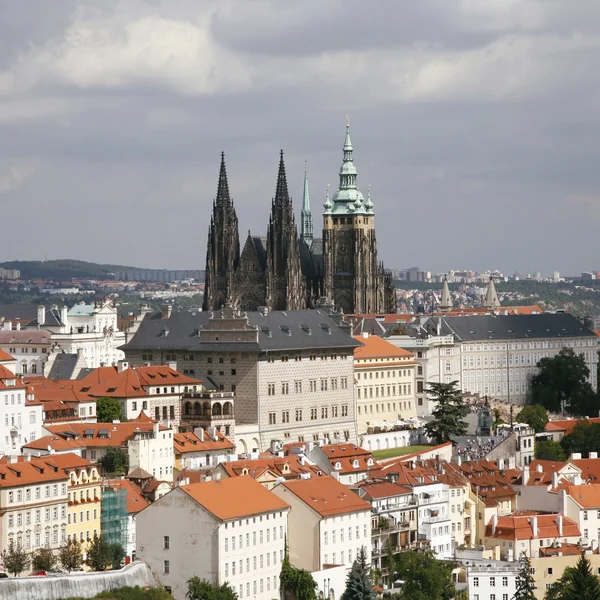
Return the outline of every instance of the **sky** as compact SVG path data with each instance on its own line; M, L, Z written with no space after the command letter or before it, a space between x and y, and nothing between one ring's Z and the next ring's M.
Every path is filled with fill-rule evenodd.
M306 160L315 228L319 231L326 186L337 187L346 119L349 114L358 183L364 194L371 184L380 259L390 268L417 266L440 274L452 268L572 274L600 268L600 173L598 152L600 139L600 3L589 0L308 0L293 2L277 0L0 0L0 202L3 227L0 261L66 258L157 268L204 268L208 223L217 185L220 152L225 151L231 192L237 209L242 241L248 230L264 235L275 188L280 148L284 150L289 187L299 219Z

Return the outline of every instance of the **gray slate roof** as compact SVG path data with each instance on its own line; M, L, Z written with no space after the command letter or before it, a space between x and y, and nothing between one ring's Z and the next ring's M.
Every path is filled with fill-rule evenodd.
M346 348L350 350L361 345L338 326L325 310L300 310L296 311L274 311L264 315L258 312L247 312L249 324L259 328L258 342L203 342L198 334L199 328L208 324L212 312L183 312L173 313L169 319L162 319L160 313L146 315L134 337L126 344L121 346L121 350L142 350L149 349L203 351L238 351L259 352L281 350L319 349L332 348Z
M56 356L47 377L49 379L73 379L73 373L78 361L78 355L69 353L61 353L56 355Z
M524 340L528 339L575 338L596 337L593 331L584 325L576 318L570 314L558 313L543 313L535 315L487 315L442 317L441 335L454 334L457 339L461 341L510 340L515 339ZM434 335L438 319L434 317L424 327Z

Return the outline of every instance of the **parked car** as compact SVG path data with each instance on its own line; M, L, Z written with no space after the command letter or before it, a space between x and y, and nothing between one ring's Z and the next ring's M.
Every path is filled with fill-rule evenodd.
M4 572L0 572L0 579L7 578L10 576L8 574Z
M47 576L45 571L41 570L38 570L33 572L28 576L37 577L45 577Z

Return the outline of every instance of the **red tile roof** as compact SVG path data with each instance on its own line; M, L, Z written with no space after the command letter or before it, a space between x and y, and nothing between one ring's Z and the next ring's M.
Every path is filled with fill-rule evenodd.
M127 512L130 514L136 514L148 506L149 506L149 502L145 499L139 486L127 479L115 479L111 480L106 480L105 484L116 491L121 490L125 490L127 495Z
M0 349L0 362L13 362L17 360L11 355L4 351L5 350Z
M378 336L370 335L366 337L362 336L355 336L355 339L363 344L363 345L354 349L354 358L360 360L366 360L380 358L412 359L415 356L407 350L400 348ZM387 363L381 363L383 366ZM407 359L406 363L410 363Z
M235 477L190 484L179 488L217 518L224 521L279 511L286 511L290 508L285 502L251 477Z
M573 419L559 420L549 421L545 427L545 431L550 432L556 431L560 432L564 432L565 435L569 435L577 423L581 422L600 423L600 417L596 417L587 419L579 420Z
M215 436L213 439L205 429L203 441L194 433L178 433L174 435L174 452L182 454L198 452L205 452L219 450L234 450L234 444L229 440L219 431L215 431Z
M577 524L570 518L563 516L563 523L562 534L559 534L557 514L552 514L536 513L532 511L522 511L520 514L516 512L509 516L499 516L495 534L492 533L492 521L486 527L486 537L491 537L514 540L558 538L571 537L580 537L581 533ZM533 528L534 517L537 518L538 535L534 535Z
M573 499L576 502L582 507L588 509L590 508L595 509L600 509L600 484L586 484L588 485L570 486L567 488L567 492Z
M234 477L246 474L254 478L259 477L265 473L270 472L276 477L296 478L305 473L310 473L316 475L320 471L319 467L313 465L309 465L307 460L303 466L299 455L290 454L285 457L268 457L250 460L244 459L225 463L221 463L220 467L223 468L229 477Z
M333 477L327 477L291 480L280 483L279 486L293 494L302 501L310 508L319 514L325 517L365 511L371 511L371 505Z

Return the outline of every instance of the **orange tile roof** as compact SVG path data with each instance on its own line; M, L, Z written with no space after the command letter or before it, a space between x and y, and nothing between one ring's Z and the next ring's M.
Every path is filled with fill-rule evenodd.
M178 433L174 435L174 452L183 454L197 452L204 452L218 450L232 450L235 445L220 432L216 430L214 438L210 437L206 430L204 430L204 440L201 440L194 432L182 433Z
M492 522L490 521L486 527L486 537L490 537L514 540L537 539L573 537L580 537L581 533L577 524L570 518L563 516L563 531L560 535L557 523L558 514L552 514L536 513L532 511L524 511L521 513L516 512L508 516L499 516L495 534L492 534ZM537 523L538 531L534 537L533 528L533 517L537 518Z
M47 457L34 460L12 463L8 463L0 464L0 488L18 487L37 483L54 482L68 479L67 472L53 460L53 457Z
M289 506L281 499L251 477L243 477L225 478L218 480L190 484L179 488L217 518L223 521L248 517L272 512L288 510Z
M25 389L26 387L22 380L6 367L0 364L0 389ZM5 380L11 380L15 381L15 385L8 386L5 382Z
M591 459L570 459L569 462L574 465L581 470L581 474L584 480L589 481L600 481L600 459Z
M0 362L13 362L17 360L11 355L4 351L5 350L0 349Z
M407 350L400 348L378 336L370 335L368 337L358 336L353 337L364 345L354 349L354 358L360 360L365 360L377 358L394 358L411 359L415 356Z
M372 456L371 452L354 444L330 444L324 445L320 448L329 459L338 458L368 456Z
M389 498L404 495L413 495L413 490L405 486L383 480L373 481L366 480L358 484L357 488L363 490L364 494L363 498L374 499Z
M116 491L125 489L127 497L127 512L130 514L136 514L148 506L149 506L149 502L144 497L141 490L138 485L128 479L116 479L105 481L105 484Z
M600 484L586 484L588 485L570 486L567 488L567 492L573 499L576 502L583 508L593 508L597 509L600 508Z
M224 463L220 465L230 477L240 476L247 471L248 475L254 478L259 477L269 470L274 476L291 477L298 477L304 473L311 473L316 474L321 471L318 466L310 465L306 460L304 465L301 464L299 455L290 454L285 457L267 457L256 459L240 460Z
M559 420L549 421L546 425L544 429L549 432L554 431L563 431L565 435L569 435L577 423L582 422L596 423L600 423L600 417L596 417L592 418L579 420L573 419Z
M540 548L539 550L541 557L558 556L578 556L589 553L590 549L581 546L577 544L566 544L562 544L549 546ZM599 548L597 548L591 552L598 555L599 552Z
M148 366L144 367L131 367L91 386L87 391L91 396L98 397L106 396L118 398L135 398L149 395L146 388L153 386L165 386L202 384L201 380L191 378L181 374L167 366Z
M371 505L349 489L349 488L332 477L326 477L319 478L288 480L278 485L292 493L317 513L325 517L350 513L366 511L371 511Z

